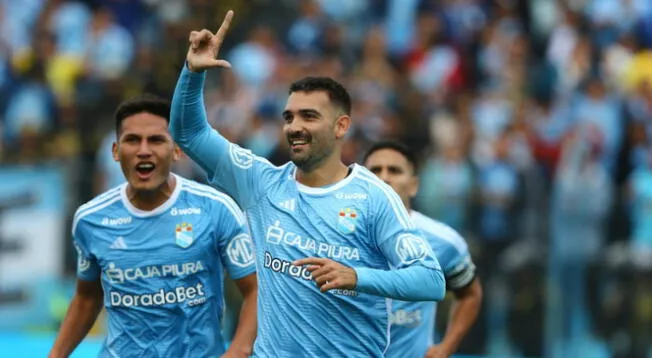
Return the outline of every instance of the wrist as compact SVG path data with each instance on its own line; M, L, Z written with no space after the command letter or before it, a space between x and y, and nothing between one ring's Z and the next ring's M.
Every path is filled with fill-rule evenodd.
M185 66L190 72L195 73L199 73L203 72L203 70L199 70L194 68L188 60L185 61Z

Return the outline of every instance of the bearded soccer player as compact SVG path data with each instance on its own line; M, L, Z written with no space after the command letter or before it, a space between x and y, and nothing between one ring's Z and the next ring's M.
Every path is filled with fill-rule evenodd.
M387 141L377 143L370 148L365 156L365 166L394 189L408 210L417 227L423 232L439 261L445 275L448 289L453 292L455 300L451 308L448 328L440 343L434 344L434 335L436 302L407 302L396 300L392 302L391 344L386 356L392 358L403 358L422 357L433 358L448 357L455 353L460 342L475 322L481 306L482 290L479 280L475 274L475 266L471 259L466 242L456 231L444 224L429 218L415 210L411 210L410 201L417 193L419 184L416 174L417 162L415 156L409 148L398 142Z
M127 182L104 193L78 208L74 217L72 232L78 253L77 288L49 357L67 357L86 335L103 307L107 310L108 332L99 357L247 357L251 352L256 332L256 299L257 285L253 247L244 216L232 199L212 188L183 178L170 172L171 164L179 158L180 151L173 141L168 130L170 107L168 102L153 96L145 95L122 102L115 114L117 139L113 147L114 160L119 161ZM222 281L224 267L236 281L244 299L240 322L232 344L226 354L220 330L223 307Z
M259 357L382 357L388 346L390 297L408 300L440 300L445 292L444 278L436 258L414 225L398 196L384 183L360 165L347 166L341 162L342 147L351 123L351 102L348 92L332 78L308 77L291 84L286 106L282 114L284 132L290 145L291 162L279 167L228 141L208 125L203 100L203 87L206 69L231 66L225 61L216 58L233 14L229 12L216 35L207 30L191 33L187 59L174 93L170 126L172 135L185 152L206 170L211 184L233 197L246 212L256 249L259 280L258 332L253 355Z

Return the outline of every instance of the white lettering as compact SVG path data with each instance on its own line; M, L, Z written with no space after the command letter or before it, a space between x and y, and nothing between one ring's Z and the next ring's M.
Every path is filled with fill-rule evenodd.
M181 209L177 208L172 208L170 212L171 217L172 216L185 215L200 215L201 213L201 208L185 208Z
M321 242L311 238L305 237L295 233L287 231L280 226L280 221L276 220L274 224L268 227L266 238L268 243L278 245L283 244L299 248L299 249L308 251L315 255L337 259L356 260L360 259L359 249L351 247Z
M312 280L311 274L306 267L293 265L290 261L288 261L273 257L270 252L265 252L264 267L270 269L275 272L286 274L292 277L299 278L306 280Z
M106 217L102 219L101 224L105 226L116 226L123 225L131 223L133 219L132 218L131 216L127 216L129 217L113 218Z
M105 274L108 280L112 283L122 283L126 281L132 281L140 279L146 279L162 277L183 277L205 271L205 268L202 261L196 261L194 262L188 262L177 264L170 264L121 269L116 267L115 263L109 263L109 268L105 270Z
M110 298L111 306L133 307L172 304L179 304L188 301L188 306L195 306L206 301L202 283L199 283L194 286L189 287L181 286L177 287L170 291L166 291L161 289L155 293L149 293L137 295L125 294L115 291L110 292Z

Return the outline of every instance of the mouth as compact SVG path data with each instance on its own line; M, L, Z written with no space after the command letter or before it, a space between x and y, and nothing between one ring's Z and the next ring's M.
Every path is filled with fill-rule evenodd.
M140 180L145 180L149 179L152 175L155 168L155 167L154 163L150 162L141 162L137 164L136 168L136 172Z
M309 145L309 141L305 138L291 138L287 141L289 141L290 148L294 151L298 151L304 149Z

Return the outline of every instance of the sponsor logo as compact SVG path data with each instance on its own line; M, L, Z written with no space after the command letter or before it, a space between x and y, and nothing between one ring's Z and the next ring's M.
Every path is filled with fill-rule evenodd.
M356 210L349 208L339 210L338 218L338 222L337 226L339 230L343 233L347 234L354 233L358 216Z
M105 226L118 226L127 224L131 223L133 219L132 219L131 215L126 217L116 218L112 218L106 217L102 219L101 224Z
M201 213L201 209L199 208L180 208L182 209L176 208L172 208L170 212L171 216L186 215L200 215Z
M82 251L80 246L76 243L74 243L74 245L78 255L77 265L77 269L80 273L85 271L89 269L90 267L90 261L86 259Z
M280 221L277 220L274 225L269 225L266 235L266 241L271 244L278 245L289 245L310 252L315 255L321 257L326 257L334 259L359 260L360 258L359 250L356 248L326 243L288 231L280 226Z
M192 225L184 222L184 223L176 225L175 235L176 237L176 244L182 248L186 248L190 246L194 241L193 233L192 229Z
M186 303L191 307L204 303L206 299L202 284L200 283L190 287L180 286L168 291L161 289L154 293L136 294L125 294L115 291L110 291L110 302L112 307L138 307L159 306L167 304L177 304Z
M278 205L285 209L289 210L290 211L294 211L296 206L296 199L288 199L290 200L281 201Z
M417 310L413 312L407 311L402 309L391 313L390 316L390 324L393 325L404 326L410 328L418 327L422 322L422 314L421 310Z
M270 269L275 272L282 273L290 276L295 278L302 279L310 281L312 278L311 273L308 271L306 266L298 266L294 265L289 261L278 258L273 257L268 251L265 252L264 267Z
M398 238L395 249L397 254L403 263L407 265L411 264L432 255L432 251L429 245L423 238L410 234L401 234Z
M368 194L364 193L337 193L335 197L339 200L365 200L368 198Z
M237 166L243 169L247 169L252 168L254 159L251 151L238 146L232 143L229 148L229 152L232 162Z
M124 239L122 236L118 236L110 246L109 248L112 249L118 249L122 250L123 249L127 249L127 246L125 242L124 243Z
M176 264L155 265L149 266L123 269L117 267L112 261L108 266L109 268L105 270L105 274L110 283L117 284L140 279L160 278L169 277L182 277L198 273L206 270L202 261L195 261Z
M255 255L253 242L251 238L248 234L244 233L233 238L229 243L226 250L229 258L232 263L237 266L242 267L247 267L255 262Z

